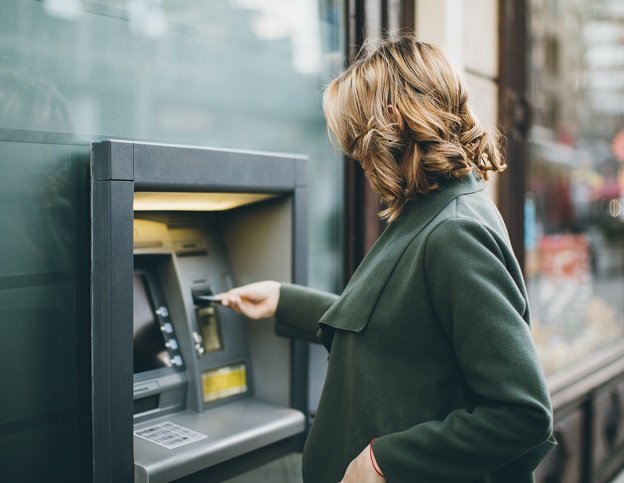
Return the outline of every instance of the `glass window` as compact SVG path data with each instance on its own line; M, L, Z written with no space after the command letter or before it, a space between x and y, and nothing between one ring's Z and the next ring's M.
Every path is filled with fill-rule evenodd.
M552 373L582 359L624 336L624 213L622 208L624 188L624 12L620 0L582 0L578 1L532 0L531 39L532 100L534 105L534 125L531 131L525 212L526 275L534 322L534 335L541 360L547 373Z
M21 481L88 481L90 456L89 191L89 142L109 138L305 154L309 156L310 284L320 289L339 290L341 282L342 157L330 145L321 108L322 86L343 67L343 0L337 0L77 0L3 2L0 26L0 321L5 349L0 355L1 386L6 389L0 408L0 453L6 463L2 475ZM32 465L32 454L40 455L36 465Z
M321 109L321 89L343 66L342 0L311 0L291 2L281 0L175 1L149 0L48 0L7 5L0 20L2 67L0 71L0 126L3 140L41 144L42 133L48 133L44 141L85 145L94 139L111 138L308 154L310 158L310 174L312 241L311 279L314 285L334 289L340 286L339 240L342 197L342 157L330 146Z

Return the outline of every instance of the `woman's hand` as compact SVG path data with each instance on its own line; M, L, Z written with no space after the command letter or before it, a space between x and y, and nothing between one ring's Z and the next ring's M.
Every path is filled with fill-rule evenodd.
M371 449L369 444L349 465L340 483L383 483L387 481L382 477L374 470L373 463L379 469Z
M252 319L259 319L271 317L275 314L279 298L281 283L273 281L264 281L241 286L217 295L220 299L222 305L230 308L236 312L244 315Z

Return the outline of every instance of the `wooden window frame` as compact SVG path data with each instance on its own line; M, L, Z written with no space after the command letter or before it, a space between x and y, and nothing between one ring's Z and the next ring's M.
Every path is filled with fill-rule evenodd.
M499 112L500 126L505 138L505 159L509 169L498 176L498 205L507 227L513 249L523 271L525 258L524 229L524 207L528 142L527 136L531 121L529 97L528 66L528 0L499 0Z

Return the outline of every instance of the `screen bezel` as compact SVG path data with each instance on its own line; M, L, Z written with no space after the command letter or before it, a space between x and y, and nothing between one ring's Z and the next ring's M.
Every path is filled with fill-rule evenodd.
M163 336L165 343L170 339L175 339L178 344L178 349L174 351L166 347L171 357L178 355L182 360L182 365L173 365L169 367L160 367L145 371L135 373L133 368L133 383L142 382L185 371L185 364L179 346L179 342L176 333L175 326L168 315L169 313L168 307L157 271L157 264L156 260L138 260L135 256L134 276L139 276L143 278L146 292L152 313L161 328L166 324L171 324L172 331L168 336L163 331ZM157 308L165 308L167 316L163 316L162 313L158 313ZM134 336L133 338L133 352L134 350Z
M164 333L162 324L156 312L156 305L153 300L150 281L145 273L135 272L133 278L133 343L134 353L133 374L139 374L165 368L169 368L174 366Z

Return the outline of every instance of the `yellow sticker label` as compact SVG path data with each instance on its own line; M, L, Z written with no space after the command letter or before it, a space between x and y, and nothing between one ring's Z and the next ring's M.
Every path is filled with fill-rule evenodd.
M204 403L210 402L230 396L247 392L246 364L242 363L202 372L203 396Z

